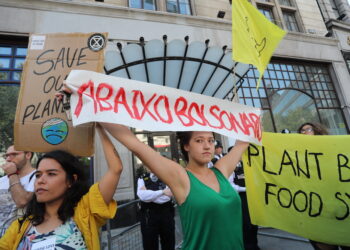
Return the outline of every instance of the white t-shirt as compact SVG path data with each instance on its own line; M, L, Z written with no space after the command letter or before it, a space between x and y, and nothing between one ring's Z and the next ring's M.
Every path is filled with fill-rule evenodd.
M23 211L19 211L16 206L12 198L11 193L8 189L9 187L9 178L6 176L0 178L0 238L4 234L6 230L12 222L17 218L23 214ZM21 184L26 191L30 192L34 192L35 170L32 171L32 172L25 176L20 179Z
M34 169L32 172L27 175L20 178L20 181L24 189L29 192L34 192L34 189L35 175L33 175L35 171ZM8 191L9 185L9 178L6 176L4 176L0 178L0 190L5 189Z

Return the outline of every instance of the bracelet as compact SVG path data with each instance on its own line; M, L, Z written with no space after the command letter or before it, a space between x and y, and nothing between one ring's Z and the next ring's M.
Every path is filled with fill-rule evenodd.
M20 184L20 181L18 181L13 183L9 186L8 190L10 191L11 188L15 185Z
M15 172L7 175L8 178L12 176L13 175L18 175L18 171Z

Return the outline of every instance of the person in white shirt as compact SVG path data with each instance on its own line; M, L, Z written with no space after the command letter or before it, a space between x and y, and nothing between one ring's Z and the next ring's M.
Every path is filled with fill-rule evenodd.
M156 176L152 173L147 173L138 178L137 194L141 201L141 228L144 250L158 250L159 244L159 237L162 250L173 250L175 247L175 232L174 209L172 201L172 193L168 187Z
M211 161L211 162L208 163L208 167L210 168L214 166L216 162L220 159L225 155L227 154L225 153L223 153L223 147L220 141L216 140L215 142L215 146L214 157Z
M35 175L34 177L35 170L31 164L33 153L25 151L16 151L12 144L7 150L4 156L6 163L1 166L7 176L0 177L0 237L4 234L6 230L14 220L23 215L23 209L31 199L33 195L34 189Z

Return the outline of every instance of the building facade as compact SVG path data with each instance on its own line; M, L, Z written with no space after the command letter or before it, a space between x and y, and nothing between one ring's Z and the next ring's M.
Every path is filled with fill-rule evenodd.
M266 71L260 88L256 90L257 71L252 67L238 89L238 96L241 103L261 108L264 114L263 123L265 131L279 132L286 128L294 132L302 122L311 121L321 122L328 128L331 134L348 134L350 126L350 10L347 0L251 0L252 4L270 20L288 32L276 51ZM168 40L179 39L189 36L190 41L204 41L209 39L210 46L227 46L231 49L231 0L216 0L214 5L210 0L60 0L14 0L10 1L0 0L0 92L2 124L6 129L2 129L1 140L12 140L11 129L20 83L21 68L25 58L29 33L86 32L109 32L109 46L114 46L118 42L122 44L137 43L141 36L146 40L161 39L166 33ZM125 149L116 143L120 150L124 165L124 170L117 194L117 200L134 199L134 190L135 168L140 162ZM174 133L153 133L142 131L134 131L140 139L168 157L179 159ZM94 157L94 176L97 180L105 170L104 158ZM221 138L226 149L230 143L227 139ZM98 156L102 148L97 145L96 150Z

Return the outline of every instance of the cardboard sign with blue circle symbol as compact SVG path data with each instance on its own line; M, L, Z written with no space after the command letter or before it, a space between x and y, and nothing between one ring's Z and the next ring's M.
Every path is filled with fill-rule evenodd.
M41 131L42 136L44 140L50 144L55 145L57 145L63 142L66 138L68 134L68 127L67 122L59 118L52 118L43 123Z

